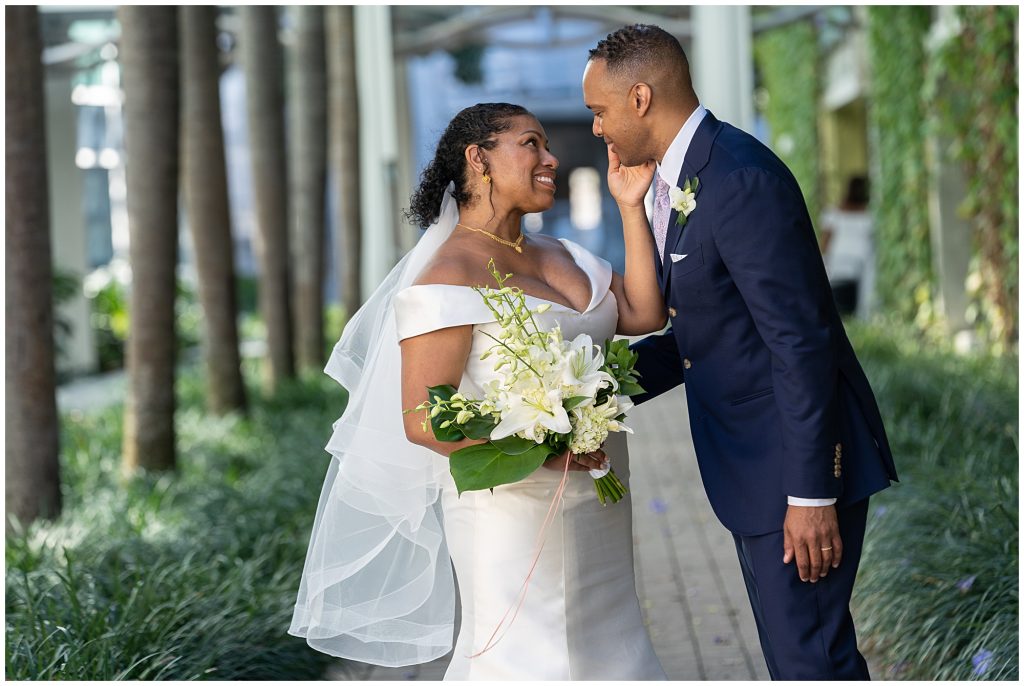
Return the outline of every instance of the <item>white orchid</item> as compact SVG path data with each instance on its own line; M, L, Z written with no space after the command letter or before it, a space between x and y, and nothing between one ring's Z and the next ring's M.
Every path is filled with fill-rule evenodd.
M695 193L688 189L682 189L675 187L669 190L671 207L685 216L688 216L696 207Z

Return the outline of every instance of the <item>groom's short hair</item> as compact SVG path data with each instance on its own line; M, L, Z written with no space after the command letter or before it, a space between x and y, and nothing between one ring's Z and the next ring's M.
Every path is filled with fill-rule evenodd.
M589 53L590 60L603 60L609 73L615 75L627 75L636 78L647 72L665 70L682 79L686 88L691 89L688 60L678 40L671 34L656 25L634 24L620 29L610 34L599 42Z

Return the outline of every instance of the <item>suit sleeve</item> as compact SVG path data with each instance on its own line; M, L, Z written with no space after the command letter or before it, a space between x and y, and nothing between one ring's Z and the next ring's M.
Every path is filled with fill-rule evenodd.
M636 404L640 404L674 388L684 382L684 373L679 352L671 326L665 333L658 335L650 335L632 345L630 349L639 355L634 369L640 373L639 382L646 392L630 399Z
M757 330L771 354L773 391L780 415L784 445L783 488L787 495L802 498L827 498L841 495L841 480L833 475L833 458L837 434L837 397L838 371L831 319L832 295L803 197L795 181L761 168L745 168L732 172L717 191L719 221L714 230L715 242L726 267L748 309Z

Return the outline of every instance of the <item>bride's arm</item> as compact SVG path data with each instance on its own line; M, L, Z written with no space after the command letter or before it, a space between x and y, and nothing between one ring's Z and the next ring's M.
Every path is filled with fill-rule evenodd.
M401 345L402 383L402 409L415 408L428 398L428 387L450 384L457 388L460 384L470 352L472 343L472 324L440 329L402 340ZM431 429L423 430L422 423L426 417L425 412L411 412L403 416L405 432L409 441L428 448L446 457L456 450L486 441L465 439L457 442L443 442L436 439Z
M401 340L402 368L402 409L414 408L429 398L427 388L442 385L459 386L471 350L473 325L464 325L440 329ZM422 423L427 415L423 412L413 412L403 415L406 437L411 442L428 448L446 457L456 450L487 442L483 440L464 439L457 442L443 442L436 439L431 429L423 430ZM602 450L595 453L579 456L568 465L569 471L583 471L600 468L605 458ZM549 458L542 466L561 471L573 456L567 451L560 455Z
M626 257L624 275L614 274L611 286L618 302L618 322L617 333L624 335L642 335L663 329L667 319L666 308L658 281L654 259L655 245L643 201L656 169L653 161L634 167L622 167L616 153L608 149L609 169L608 176L609 190L617 202L622 219Z

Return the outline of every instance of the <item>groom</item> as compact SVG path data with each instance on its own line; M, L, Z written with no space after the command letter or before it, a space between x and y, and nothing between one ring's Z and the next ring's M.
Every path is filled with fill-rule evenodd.
M898 478L877 405L837 313L803 196L790 170L767 148L745 132L718 120L701 105L692 87L687 59L677 40L656 26L634 25L611 34L591 51L583 82L585 104L594 114L593 128L626 167L656 160L653 228L659 277L672 327L635 345L647 400L685 382L691 432L705 489L718 518L733 534L768 669L773 679L869 679L866 663L859 652L849 604L863 543L869 497Z

